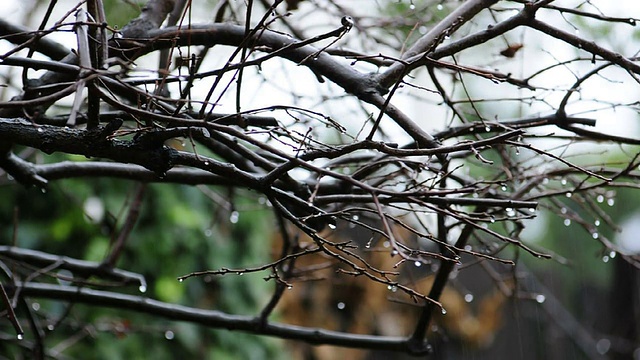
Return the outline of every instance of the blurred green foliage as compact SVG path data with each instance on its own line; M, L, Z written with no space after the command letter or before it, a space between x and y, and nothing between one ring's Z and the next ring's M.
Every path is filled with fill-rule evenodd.
M271 250L272 219L269 211L259 204L255 194L240 191L233 195L233 204L218 205L208 198L199 188L169 184L149 184L145 194L138 221L129 237L116 267L143 274L148 282L147 296L158 300L206 309L215 309L237 314L255 315L268 300L274 284L263 281L267 273L190 278L183 282L176 281L178 276L201 270L251 266L269 261ZM171 322L161 318L119 310L91 307L78 304L69 308L62 302L32 299L39 311L34 311L43 327L52 326L63 316L64 320L52 330L45 330L45 348L61 349L61 353L72 358L112 359L173 358L258 359L285 358L279 341L263 337L222 330L212 330L189 324ZM0 204L1 245L12 244L14 214L17 214L17 235L15 245L44 252L99 262L109 253L112 241L124 222L137 184L129 181L105 178L63 180L52 182L46 192L13 184L0 186ZM98 199L104 207L105 215L99 222L89 218L83 209L88 198ZM19 346L4 346L1 354L10 358L19 357ZM24 309L17 312L23 321L26 341L33 341L32 330L24 319ZM116 287L105 290L141 295L136 285L128 288ZM0 329L6 334L15 333L10 324L5 321L0 323ZM64 156L54 155L44 160L56 161L63 160ZM230 221L231 207L237 212L235 224ZM229 190L209 188L227 195ZM24 277L34 269L23 269ZM52 278L46 281L57 282Z

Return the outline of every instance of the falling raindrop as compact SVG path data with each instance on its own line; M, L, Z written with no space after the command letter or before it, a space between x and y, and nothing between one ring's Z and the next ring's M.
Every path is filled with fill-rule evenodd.
M471 303L474 299L474 298L473 294L467 293L466 295L465 293L464 299L467 303Z
M173 340L175 335L173 331L169 330L167 330L164 334L165 339L169 340Z
M442 4L438 4L436 7L438 11L439 9L439 11L443 10L443 6Z
M383 243L383 247L385 248L389 248L390 246L390 242L388 241L384 241Z
M344 302L339 302L337 303L337 307L340 311L341 310L345 309L346 306Z
M239 218L239 212L234 210L234 211L231 212L230 219L229 219L231 223L236 224L238 222Z
M537 294L539 295L536 295L535 299L537 303L541 304L545 302L546 300L546 299L545 295L541 294Z
M56 328L55 327L53 324L48 324L47 326L47 330L52 331Z
M563 207L560 209L561 214L566 214L567 212L567 208Z
M564 221L564 225L567 226L567 227L571 225L571 220L569 219L565 219Z
M211 229L205 229L204 234L207 237L211 237L213 232L212 231Z

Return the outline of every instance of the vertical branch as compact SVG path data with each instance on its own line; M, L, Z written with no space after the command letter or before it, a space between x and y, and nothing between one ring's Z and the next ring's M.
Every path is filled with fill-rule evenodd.
M108 46L107 31L104 25L107 24L107 21L102 0L89 0L87 3L87 10L94 24L88 28L88 42L91 61L92 69L103 69L103 63L108 57ZM92 129L97 128L99 124L100 110L99 96L93 80L88 85L88 91L87 128Z
M435 308L433 303L429 302L423 307L415 327L414 331L409 340L410 347L415 348L419 348L424 346L424 340L427 330L432 319L433 312ZM437 301L440 297L449 279L449 275L457 263L450 261L442 262L428 296L429 298ZM454 247L458 249L463 248L466 244L475 227L467 223L462 230ZM477 209L475 210L482 213L485 209ZM446 313L443 308L443 314Z
M85 76L91 72L92 66L92 60L90 48L90 44L88 30L88 19L86 11L79 9L76 13L76 23L75 30L77 39L79 64L81 68L76 85L74 101L71 110L67 123L68 126L74 126L76 122L76 118L82 102L82 94L86 85ZM91 121L89 125L93 128L97 127L99 119L95 118L90 120Z
M272 297L262 310L258 318L259 324L262 326L266 325L269 316L273 311L282 297L284 292L287 287L286 280L291 277L291 275L295 266L296 257L292 257L289 261L286 261L274 267L273 269L275 280L275 288ZM275 208L275 213L277 218L279 231L282 238L282 245L280 257L283 258L297 249L297 241L294 240L287 229L285 221L278 208ZM283 281L278 274L279 270L282 274ZM293 249L291 245L296 244Z
M48 21L57 2L57 0L49 1L49 5L45 14L42 20L38 29L38 33L32 38L28 41L35 42L42 36L41 33L44 29ZM27 88L28 82L28 74L29 66L24 66L22 70L22 78L23 86ZM27 57L28 58L32 57L35 52L35 47L31 47L28 52Z
M103 263L109 267L114 267L124 247L125 243L134 227L137 221L142 203L143 198L147 188L147 183L139 183L134 192L134 197L129 209L125 222L114 244L110 253Z

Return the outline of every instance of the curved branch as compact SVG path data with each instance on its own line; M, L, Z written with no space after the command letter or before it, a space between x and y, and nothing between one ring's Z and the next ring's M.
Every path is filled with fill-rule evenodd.
M74 302L139 312L162 317L173 320L190 322L212 328L243 331L256 334L303 341L313 344L337 345L347 347L409 352L407 339L399 337L360 335L320 329L266 322L262 323L256 318L248 316L230 315L219 311L198 309L180 305L166 303L144 297L91 289L67 286L37 283L29 283L6 287L7 291L12 295L18 288L22 296L44 298ZM414 350L413 354L424 354L429 350L423 347Z

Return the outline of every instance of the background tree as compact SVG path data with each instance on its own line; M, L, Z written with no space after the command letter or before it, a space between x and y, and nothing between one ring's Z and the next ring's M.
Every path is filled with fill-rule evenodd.
M281 355L276 339L420 355L432 353L466 355L446 339L487 347L498 334L505 306L526 319L530 304L549 313L572 346L553 345L540 330L542 322L510 332L521 339L532 331L531 341L518 344L521 353L536 357L567 353L596 358L605 354L624 357L638 351L638 248L615 238L614 204L633 204L640 161L635 130L639 66L632 8L578 1L281 1L217 2L212 9L199 2L150 0L133 20L121 18L123 2L91 0L81 3L39 2L38 26L32 28L0 19L5 100L0 105L0 166L4 172L3 200L2 293L7 320L1 324L7 356L51 357L80 356L91 350L104 357L185 355L272 358ZM559 278L612 263L606 273L584 271L584 278L564 283L568 290L557 298L543 286L559 286ZM561 305L580 292L593 302L575 310ZM563 242L552 229L557 223L572 230ZM579 315L589 306L600 309L602 318ZM324 350L303 348L300 354L322 358ZM465 285L480 283L479 276L492 280L475 291ZM63 44L65 32L73 37L73 51ZM472 313L467 308L474 298L483 299ZM607 288L612 301L594 295ZM548 275L559 264L564 275ZM607 318L610 323L585 325Z

